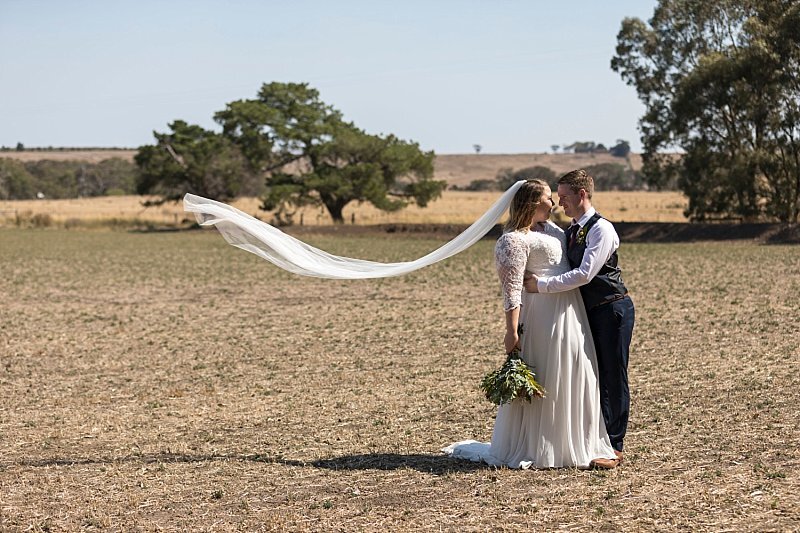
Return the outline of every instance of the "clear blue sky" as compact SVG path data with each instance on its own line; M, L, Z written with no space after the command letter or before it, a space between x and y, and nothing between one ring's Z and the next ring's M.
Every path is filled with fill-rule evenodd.
M0 0L0 146L132 146L153 143L152 131L166 131L168 123L177 118L214 129L212 115L230 101L254 97L262 82L307 82L320 91L322 99L369 133L392 133L440 153L471 153L473 144L482 144L486 153L549 152L551 144L565 144L579 140L612 143L619 138L629 140L635 152L641 149L637 122L644 109L633 91L609 67L621 21L626 15L649 19L656 0L623 0L615 2L510 0L236 1L160 1Z

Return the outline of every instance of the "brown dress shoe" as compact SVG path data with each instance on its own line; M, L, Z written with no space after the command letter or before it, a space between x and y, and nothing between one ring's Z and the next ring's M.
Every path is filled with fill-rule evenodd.
M624 461L623 452L622 452L615 450L614 451L614 452L618 461L618 466L620 466L622 465Z
M591 461L588 468L598 470L596 469L608 470L616 468L619 465L620 461L619 459L613 459L599 458Z

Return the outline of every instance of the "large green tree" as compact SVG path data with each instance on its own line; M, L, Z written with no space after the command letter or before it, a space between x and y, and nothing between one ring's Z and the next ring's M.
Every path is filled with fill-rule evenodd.
M623 20L612 68L635 87L647 110L641 120L644 171L653 186L662 186L677 177L679 186L689 197L688 216L700 220L713 216L734 216L749 220L774 219L796 223L800 214L800 3L796 0L771 0L737 1L661 0L648 24L634 17ZM669 151L684 152L680 157L670 156Z
M171 132L162 134L153 132L158 144L140 147L134 159L140 170L137 180L137 193L159 195L160 199L148 203L154 204L179 200L185 193L190 192L224 201L229 200L241 194L251 194L256 190L255 179L246 159L237 145L221 134L178 120L169 125Z
M215 115L215 120L222 126L223 136L238 146L253 171L265 174L266 192L263 209L276 211L280 222L291 222L292 211L302 205L323 205L335 222L343 222L343 207L352 202L368 202L379 209L390 211L401 209L412 202L424 207L431 200L439 196L446 185L444 181L433 180L433 152L422 152L416 143L401 140L392 135L370 135L343 119L341 113L321 100L318 91L304 84L274 82L263 85L256 98L232 102Z

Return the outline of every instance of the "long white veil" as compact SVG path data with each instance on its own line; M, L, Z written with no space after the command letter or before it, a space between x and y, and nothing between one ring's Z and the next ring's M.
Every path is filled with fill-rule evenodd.
M226 204L191 194L184 195L184 210L195 214L199 224L203 226L215 226L227 241L232 245L257 255L281 268L299 275L337 279L360 279L398 276L414 271L452 256L470 247L488 232L508 208L513 197L526 180L521 180L509 188L486 213L459 235L439 248L420 258L410 262L382 263L333 255L305 243L264 222Z

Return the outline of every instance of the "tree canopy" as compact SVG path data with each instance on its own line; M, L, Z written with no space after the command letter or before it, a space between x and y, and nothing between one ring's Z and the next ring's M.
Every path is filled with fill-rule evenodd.
M323 205L335 222L343 222L343 208L351 202L369 202L380 210L392 211L400 209L413 202L422 207L440 195L447 183L433 180L433 152L423 152L416 143L402 140L393 135L371 135L344 120L341 112L321 100L318 91L305 83L272 83L263 85L255 98L231 102L213 116L223 131L216 133L178 120L169 126L174 132L167 134L156 133L157 145L141 147L136 159L143 172L139 190L162 195L165 200L180 198L187 191L224 200L245 193L254 175L262 183L263 209L274 211L277 223L290 223L297 208L306 205Z
M134 159L140 170L137 182L137 193L159 195L162 199L149 203L160 203L179 200L188 192L225 201L255 190L254 177L246 160L238 146L221 134L178 120L170 124L171 133L154 133L158 144L140 147Z
M305 84L275 82L263 85L256 99L233 102L215 116L225 135L240 147L253 169L266 174L266 192L263 209L277 211L278 221L291 222L292 209L308 204L323 205L335 222L343 222L343 208L352 201L367 202L382 210L395 211L413 202L422 207L440 195L447 183L433 180L433 152L422 152L416 143L401 140L393 135L371 135L344 120L341 113L321 100L318 91Z
M696 0L660 0L649 23L631 17L623 21L611 67L635 88L647 108L640 122L644 147L643 170L651 184L659 187L677 177L680 188L689 196L688 215L696 220L726 215L751 220L777 220L797 223L800 210L800 3L796 0L773 0L701 2ZM681 158L671 157L668 151L684 152Z
M610 148L609 147L609 152L612 156L624 158L627 158L631 151L629 142L621 139L617 139L616 144Z

